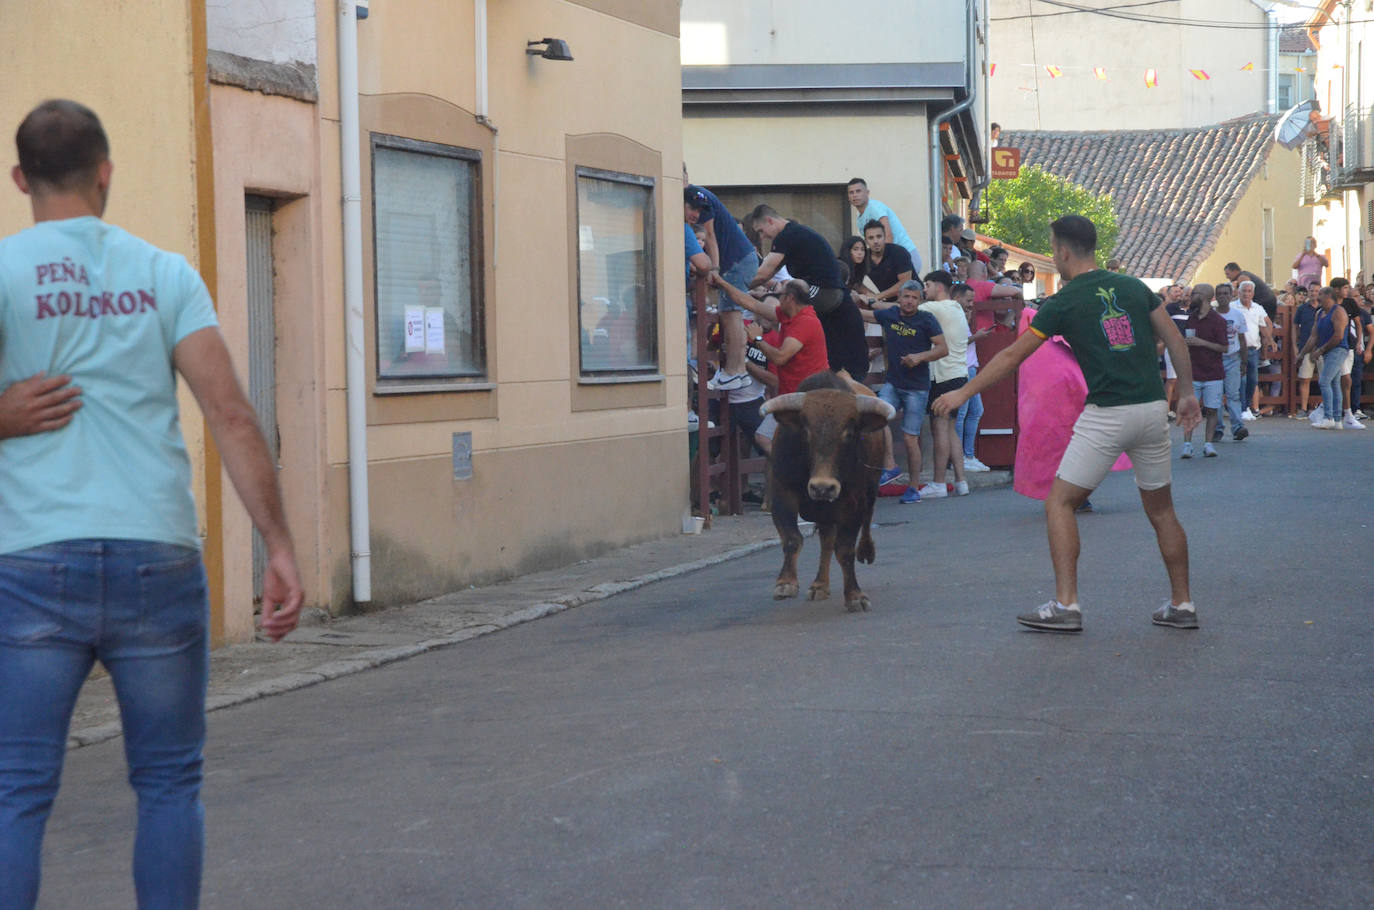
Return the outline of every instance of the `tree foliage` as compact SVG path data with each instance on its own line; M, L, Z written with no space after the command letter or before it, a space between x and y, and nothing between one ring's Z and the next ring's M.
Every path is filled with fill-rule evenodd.
M990 217L981 229L982 233L1041 255L1051 255L1050 223L1063 215L1074 214L1085 216L1094 223L1098 235L1097 264L1103 265L1111 258L1119 233L1113 201L1108 193L1099 195L1065 178L1048 173L1038 166L1025 166L1015 180L993 180L985 193L985 206Z

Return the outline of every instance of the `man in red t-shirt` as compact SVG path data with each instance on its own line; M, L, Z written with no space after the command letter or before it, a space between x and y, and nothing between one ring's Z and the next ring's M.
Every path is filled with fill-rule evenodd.
M779 323L779 345L770 344L759 334L750 339L750 345L760 350L778 374L780 395L795 392L802 381L815 373L829 368L825 336L819 320L809 302L809 288L805 281L792 279L785 283L778 298L765 298L762 302L721 280L713 272L710 282L727 294L742 307Z
M987 266L981 262L973 262L970 266L967 284L974 292L974 304L994 299L1007 298L1022 299L1023 295L1019 287L1008 285L999 285L987 279ZM992 329L996 321L993 310L975 309L973 325L974 330Z

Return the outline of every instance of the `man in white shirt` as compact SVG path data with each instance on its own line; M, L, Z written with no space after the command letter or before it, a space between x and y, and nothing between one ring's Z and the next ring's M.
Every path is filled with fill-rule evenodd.
M948 351L946 355L932 363L930 369L932 382L930 401L960 388L968 382L967 355L970 331L962 306L949 297L954 281L948 272L939 269L925 275L926 302L920 305L920 310L932 314L940 324ZM961 441L955 439L954 425L956 413L940 416L930 411L930 423L934 444L933 481L919 489L921 500L947 497L946 473L949 465L953 465L955 482L952 486L956 496L969 495L969 486L965 476L964 452Z
M1252 280L1241 280L1238 289L1241 309L1247 320L1246 341L1249 350L1245 361L1242 420L1249 421L1257 420L1258 404L1257 400L1259 359L1261 350L1270 350L1273 346L1271 324L1263 308L1255 302L1256 286Z
M920 254L915 244L909 236L897 215L885 204L870 197L869 190L865 180L857 177L850 180L847 187L848 198L855 212L853 233L863 236L867 223L876 220L883 224L886 232L885 240L886 244L895 244L903 248L911 255L914 274L920 275L923 264Z
M1227 282L1222 282L1216 286L1216 312L1227 321L1228 342L1226 351L1223 356L1225 405L1234 441L1240 442L1249 436L1249 430L1243 424L1241 393L1241 366L1248 358L1248 319L1238 308L1230 306L1234 288ZM1224 436L1220 419L1212 436L1212 442L1220 441Z

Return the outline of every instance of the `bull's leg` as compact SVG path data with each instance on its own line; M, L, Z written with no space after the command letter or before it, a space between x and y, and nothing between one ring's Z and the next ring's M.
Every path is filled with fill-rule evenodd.
M859 561L871 565L876 559L876 549L871 534L872 521L876 500L876 490L871 494L867 496L867 506L865 510L863 524L860 531L856 556Z
M855 573L855 542L860 530L857 526L842 527L837 529L835 540L835 553L843 573L846 609L851 612L864 611L869 610L870 600L860 589Z
M832 521L825 523L818 523L817 530L821 550L816 577L809 589L808 600L820 600L827 599L830 593L829 584L829 570L835 546L836 526Z
M797 526L797 502L795 493L775 488L773 489L772 518L782 544L783 562L773 592L774 599L796 598L799 588L797 577L797 560L803 544L803 538Z

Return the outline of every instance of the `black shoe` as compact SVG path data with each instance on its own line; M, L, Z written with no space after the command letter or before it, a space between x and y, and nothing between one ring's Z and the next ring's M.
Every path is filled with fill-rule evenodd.
M1219 425L1214 431L1212 435L1212 442L1218 442L1222 441L1224 437L1224 433L1221 427Z
M1246 439L1250 434L1249 429L1243 426L1238 426L1233 433L1233 440L1236 442L1240 442Z

